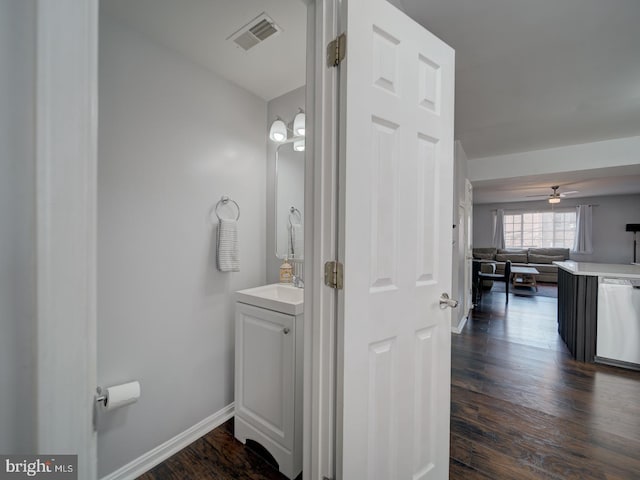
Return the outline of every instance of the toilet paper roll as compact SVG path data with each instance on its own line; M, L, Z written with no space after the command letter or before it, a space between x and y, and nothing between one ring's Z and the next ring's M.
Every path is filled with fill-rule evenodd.
M135 381L106 388L106 392L105 409L108 411L136 402L140 396L140 385L138 381Z

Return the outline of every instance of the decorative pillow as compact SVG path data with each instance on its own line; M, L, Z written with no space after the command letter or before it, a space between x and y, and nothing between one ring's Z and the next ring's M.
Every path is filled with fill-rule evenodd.
M495 255L492 253L488 253L474 252L473 255L474 259L485 260L494 260Z
M546 264L552 264L553 261L565 261L565 255L549 255L529 254L529 263Z
M500 253L496 255L496 260L501 262L505 262L509 260L514 263L528 263L528 258L526 253Z

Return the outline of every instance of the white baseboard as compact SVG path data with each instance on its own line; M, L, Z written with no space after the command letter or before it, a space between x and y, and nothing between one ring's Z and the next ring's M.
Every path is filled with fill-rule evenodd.
M108 475L100 479L103 480L133 480L165 460L226 421L234 416L234 402L227 406L186 430Z
M457 326L452 326L451 331L456 334L460 334L464 327L468 319L469 315L469 313L466 314L459 322Z

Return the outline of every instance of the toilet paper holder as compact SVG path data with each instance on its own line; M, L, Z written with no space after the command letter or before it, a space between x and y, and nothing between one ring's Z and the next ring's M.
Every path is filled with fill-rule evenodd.
M137 402L140 396L141 391L139 381L132 381L127 383L105 387L98 386L96 389L97 394L95 398L96 404L100 404L107 410L111 410Z

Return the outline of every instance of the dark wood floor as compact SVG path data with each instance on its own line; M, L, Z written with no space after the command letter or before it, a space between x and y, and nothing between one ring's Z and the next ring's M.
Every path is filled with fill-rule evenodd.
M504 302L504 293L486 293L462 333L452 337L452 387L450 480L603 479L640 479L640 373L603 366L578 363L572 360L556 332L556 298L511 296L508 308ZM252 451L233 438L231 421L226 423L142 476L143 480L217 479L281 480L285 478Z
M511 296L506 307L504 293L486 294L461 335L454 335L452 341L451 480L472 479L640 479L640 373L573 361L556 332L556 298Z
M246 447L233 436L233 419L229 421L209 433L138 478L138 480L198 480L202 479L229 480L288 480L277 469L272 466L254 450Z

